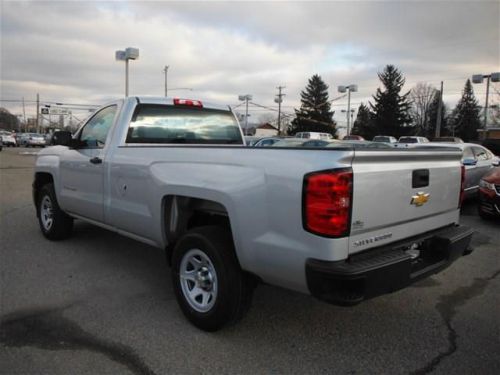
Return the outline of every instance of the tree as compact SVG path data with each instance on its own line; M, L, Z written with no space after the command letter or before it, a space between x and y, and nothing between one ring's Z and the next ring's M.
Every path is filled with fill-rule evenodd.
M371 139L377 135L377 131L373 125L373 121L372 119L373 115L370 110L365 104L361 103L358 109L358 113L353 125L352 134L360 135L367 139Z
M455 135L461 138L466 142L478 139L478 134L477 130L481 127L480 112L480 108L474 94L471 82L467 78L462 96L452 113L451 118L451 126Z
M384 91L378 88L376 94L373 96L374 104L370 104L373 114L374 126L378 134L399 137L403 135L407 135L412 133L413 127L410 126L411 122L411 118L409 114L410 106L408 99L409 92L403 95L399 95L405 82L401 72L394 65L387 65L382 73L378 73L378 76L384 86Z
M15 115L11 114L8 110L4 108L0 108L0 129L11 130L17 130L19 127L19 120Z
M433 127L435 130L435 123L431 125L430 118L430 108L432 101L433 101L437 91L433 86L425 83L418 83L415 87L411 89L410 93L411 107L410 113L415 127L416 134L427 137L434 137Z
M328 87L319 75L315 74L308 80L308 84L305 89L301 93L301 106L299 110L295 109L295 118L292 122L292 124L287 133L292 134L305 131L329 133L336 137L337 130L336 123L333 119L334 112L331 109L331 105L328 94Z

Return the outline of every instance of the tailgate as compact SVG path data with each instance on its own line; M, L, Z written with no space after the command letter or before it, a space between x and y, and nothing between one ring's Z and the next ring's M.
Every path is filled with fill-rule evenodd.
M441 149L435 150L426 150L412 149L387 151L383 150L356 150L352 164L353 172L353 191L351 233L349 240L349 253L354 253L416 235L442 227L458 221L459 213L458 207L461 181L461 152L457 149Z

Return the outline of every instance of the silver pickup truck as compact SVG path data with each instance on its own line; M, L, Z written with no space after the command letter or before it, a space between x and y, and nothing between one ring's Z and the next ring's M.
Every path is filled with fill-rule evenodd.
M59 132L52 137L55 145L39 152L32 189L41 231L49 240L60 240L71 235L74 219L83 220L165 250L172 269L172 280L179 305L188 319L199 328L212 331L240 318L249 307L253 291L259 281L306 293L335 304L352 305L372 297L404 288L416 280L442 270L459 257L468 253L472 230L458 224L464 174L460 164L461 152L454 149L367 149L345 146L321 149L245 147L242 133L236 118L229 107L211 105L194 100L130 97L102 107L75 133Z

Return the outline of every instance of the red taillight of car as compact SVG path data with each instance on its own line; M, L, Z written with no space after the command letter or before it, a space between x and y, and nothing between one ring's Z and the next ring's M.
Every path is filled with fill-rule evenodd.
M462 204L465 197L465 166L463 165L461 165L461 177L460 192L459 199L458 208L460 208Z
M310 173L304 177L303 198L303 223L305 230L318 235L330 237L341 237L349 235L350 229L352 198L353 175L351 167L341 169Z
M197 100L184 99L174 98L174 105L179 106L187 106L192 107L203 108L203 105L201 101Z

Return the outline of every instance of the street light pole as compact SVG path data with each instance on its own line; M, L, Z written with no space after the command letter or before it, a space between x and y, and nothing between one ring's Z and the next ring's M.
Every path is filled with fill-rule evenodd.
M125 96L128 97L129 91L129 60L135 60L139 58L139 51L137 48L133 48L129 47L124 50L120 50L115 52L115 59L118 61L125 61Z
M351 92L356 92L358 91L358 87L354 84L349 84L351 85L343 86L338 86L338 92L343 93L347 92L348 96L347 113L346 111L347 121L347 136L350 135L350 102Z
M474 84L478 84L482 83L484 78L486 78L486 94L484 110L484 130L486 131L487 127L488 115L488 106L489 92L490 80L493 82L500 82L500 72L496 72L488 75L478 74L472 76L472 81Z
M491 75L487 75L486 92L485 104L484 113L484 129L486 130L488 118L488 109L489 91Z
M125 96L128 97L129 91L129 61L127 58L125 61Z

